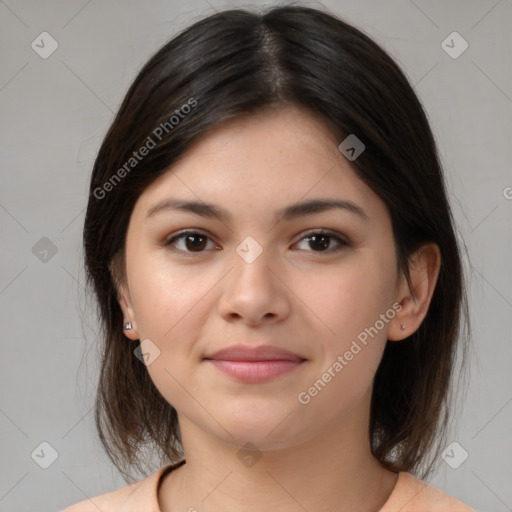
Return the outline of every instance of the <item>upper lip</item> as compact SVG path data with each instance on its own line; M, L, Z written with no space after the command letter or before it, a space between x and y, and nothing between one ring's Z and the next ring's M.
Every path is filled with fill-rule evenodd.
M211 355L205 356L205 359L225 360L236 361L261 361L278 360L301 361L306 359L287 350L273 346L267 345L262 345L254 347L238 344L240 345L233 345L215 352Z

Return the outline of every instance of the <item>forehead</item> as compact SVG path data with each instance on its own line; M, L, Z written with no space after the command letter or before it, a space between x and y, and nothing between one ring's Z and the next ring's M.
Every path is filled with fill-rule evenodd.
M291 103L277 107L268 107L261 111L242 115L225 121L211 129L196 140L184 158L222 159L224 161L235 158L237 163L245 160L249 165L253 160L260 164L273 158L269 163L277 165L291 161L296 163L307 154L308 164L313 160L332 160L334 147L338 145L334 135L322 120L303 107Z
M146 214L155 204L171 197L179 199L221 204L226 209L242 210L262 215L270 211L282 210L283 205L314 198L337 199L349 200L362 206L369 215L381 213L384 206L376 195L358 176L350 164L338 149L339 142L326 124L302 107L288 105L280 108L242 116L221 123L198 138L178 161L144 191L136 205L139 214Z

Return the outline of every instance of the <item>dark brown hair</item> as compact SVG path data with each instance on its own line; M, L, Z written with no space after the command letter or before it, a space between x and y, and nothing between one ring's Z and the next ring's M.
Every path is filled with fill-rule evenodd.
M182 451L176 411L156 389L144 365L134 356L134 346L123 333L123 315L117 300L116 286L125 280L124 251L126 231L135 202L147 186L174 164L200 136L224 120L289 103L300 105L323 120L340 142L352 133L365 143L365 151L351 164L361 179L385 202L391 216L399 271L403 272L410 286L408 259L424 242L435 242L440 248L442 261L438 280L426 317L416 332L402 342L388 342L374 381L370 418L370 440L374 456L386 467L394 471L409 471L426 478L434 466L448 427L449 395L459 340L466 354L468 337L460 335L463 317L469 333L469 317L461 257L434 138L423 108L403 72L384 50L359 30L327 12L300 6L282 6L260 13L243 10L222 11L197 22L169 41L145 64L130 87L97 155L93 170L83 236L87 282L97 297L102 330L101 367L96 403L95 417L100 439L113 463L128 480L130 467L143 471L144 448L149 448L167 463L180 459ZM134 159L133 152L150 142L156 143L143 158Z

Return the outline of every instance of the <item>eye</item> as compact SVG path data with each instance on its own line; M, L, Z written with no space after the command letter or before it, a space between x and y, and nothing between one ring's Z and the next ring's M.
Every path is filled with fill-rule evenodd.
M310 233L301 240L301 242L304 241L309 244L309 247L313 248L313 252L332 252L340 250L344 246L350 246L349 242L345 240L336 234L325 230L317 230ZM334 239L338 243L338 247L333 249L328 249L331 244Z
M192 231L184 231L172 237L165 242L165 245L168 246L175 245L176 242L183 242L182 247L176 249L186 253L197 253L204 252L203 250L207 244L208 241L215 245L208 236L202 233L196 231Z
M177 234L168 239L164 244L166 246L173 246L178 251L186 253L202 253L207 247L209 241L213 248L218 248L207 235L197 231L189 230ZM350 243L342 238L338 234L325 230L317 230L311 232L300 241L297 245L305 241L314 252L328 253L338 251L344 246L350 246ZM338 247L333 249L329 249L333 241L337 242ZM181 247L177 246L181 243Z

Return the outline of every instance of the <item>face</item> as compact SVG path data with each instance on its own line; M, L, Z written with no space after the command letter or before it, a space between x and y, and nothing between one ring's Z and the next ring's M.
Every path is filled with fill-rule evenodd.
M239 447L249 441L263 450L299 444L332 429L340 429L368 413L373 380L390 331L396 328L395 311L398 279L391 220L384 202L360 179L337 147L339 143L325 125L303 109L289 106L227 121L202 137L180 161L147 188L139 198L132 213L126 238L126 286L122 287L121 304L126 319L135 327L126 335L142 341L149 354L147 370L162 395L177 410L183 432L184 424ZM274 349L267 352L234 352L214 356L217 352L237 345L250 348L265 346ZM314 201L337 202L339 206L288 209L292 205ZM200 207L182 206L189 202L199 203ZM182 208L170 205L180 201Z

